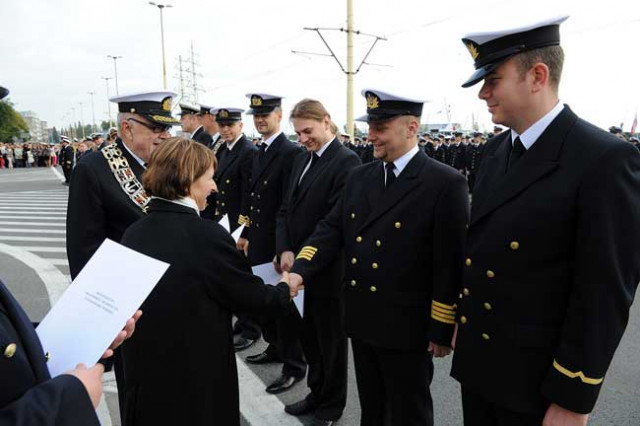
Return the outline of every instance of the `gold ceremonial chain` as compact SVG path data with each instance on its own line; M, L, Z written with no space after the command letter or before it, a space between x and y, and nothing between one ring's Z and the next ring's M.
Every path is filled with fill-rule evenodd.
M219 150L222 145L224 141L221 135L214 145L212 149L213 154L216 155L218 150Z
M150 198L137 178L131 169L128 162L116 144L105 146L101 151L120 186L127 196L146 214Z

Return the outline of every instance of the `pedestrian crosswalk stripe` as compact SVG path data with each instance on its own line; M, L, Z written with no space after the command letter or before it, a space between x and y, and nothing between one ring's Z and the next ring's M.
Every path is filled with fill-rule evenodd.
M14 236L0 235L0 241L9 241L32 242L58 242L65 243L65 238L51 237L38 237L18 236Z
M56 230L37 228L30 229L24 228L0 228L0 233L31 233L54 234L64 234L67 232L64 230Z
M66 253L66 248L62 247L56 247L34 246L14 246L14 247L27 251L31 252L52 253Z
M36 226L57 227L66 227L66 223L58 221L42 222L18 221L0 221L0 225L6 226L10 226L14 225L19 226Z

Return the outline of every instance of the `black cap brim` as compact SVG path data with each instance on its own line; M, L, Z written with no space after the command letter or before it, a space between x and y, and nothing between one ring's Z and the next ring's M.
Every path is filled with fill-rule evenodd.
M494 63L488 64L482 67L478 68L462 86L464 88L468 88L473 86L481 81L489 74L495 70L503 61Z
M0 87L0 100L4 98L9 94L9 90L1 86Z
M275 110L277 106L266 106L264 107L257 107L251 108L245 113L248 115L267 115L271 113Z

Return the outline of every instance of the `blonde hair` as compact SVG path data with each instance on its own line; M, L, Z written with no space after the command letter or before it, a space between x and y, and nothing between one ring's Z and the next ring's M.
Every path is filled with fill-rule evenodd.
M338 126L331 120L331 116L321 102L313 99L305 98L296 104L291 111L290 116L290 120L297 119L309 119L321 122L323 121L325 117L328 117L331 123L330 131L335 135L338 133Z

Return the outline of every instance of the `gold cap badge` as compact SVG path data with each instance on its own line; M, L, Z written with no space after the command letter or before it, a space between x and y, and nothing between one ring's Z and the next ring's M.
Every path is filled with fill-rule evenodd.
M467 42L469 43L466 43L466 46L473 59L476 60L479 55L479 53L476 46L471 42Z
M260 96L254 95L251 98L251 105L254 107L258 107L263 105L263 100Z
M228 110L223 109L219 111L218 114L220 118L227 118L229 117L229 113Z
M162 102L162 110L167 111L171 111L172 107L172 98L170 97L166 97Z
M366 97L367 103L367 108L371 110L376 109L379 107L379 99L376 95L372 94L368 94Z

